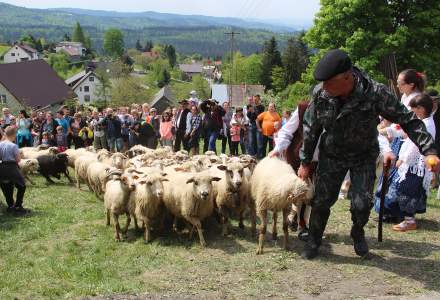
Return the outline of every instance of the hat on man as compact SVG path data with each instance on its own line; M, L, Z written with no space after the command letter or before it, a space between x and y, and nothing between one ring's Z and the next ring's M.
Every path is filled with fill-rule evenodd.
M315 80L320 81L326 81L339 74L346 72L352 68L352 63L347 53L339 49L335 49L329 51L321 58L316 67L314 72L314 76Z

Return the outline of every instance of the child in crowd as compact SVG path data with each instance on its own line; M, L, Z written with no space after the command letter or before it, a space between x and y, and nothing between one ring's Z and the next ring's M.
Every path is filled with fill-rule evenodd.
M64 152L67 148L67 137L65 133L64 134L64 129L62 126L58 126L56 129L57 132L56 137L56 141L59 153L60 152Z
M167 111L163 113L162 118L160 124L160 141L162 146L166 146L173 147L173 136L172 129L173 125L170 113Z
M230 132L231 138L231 155L234 156L238 156L238 149L240 142L240 136L241 128L239 123L234 119L232 119L231 124Z
M47 132L43 132L42 134L41 145L46 145L50 146L50 142L49 133Z

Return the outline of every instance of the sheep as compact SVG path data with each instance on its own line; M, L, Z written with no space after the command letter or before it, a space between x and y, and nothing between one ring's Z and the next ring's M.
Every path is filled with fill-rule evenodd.
M225 237L228 233L228 229L230 225L229 216L231 212L235 212L239 217L239 228L244 229L243 216L245 210L247 206L252 210L253 207L250 203L248 195L249 190L248 186L249 184L244 175L244 169L248 166L238 162L230 162L225 165L219 165L211 168L211 174L223 179L214 184L215 192L215 203L221 218L222 228L222 233ZM253 236L256 230L252 227L252 234Z
M80 148L78 149L68 149L63 153L66 153L68 156L68 163L69 167L74 168L75 166L75 162L78 157L85 156L89 156L96 157L96 154L87 150L86 148Z
M164 193L163 182L169 180L164 177L167 174L162 174L158 172L150 172L146 175L141 175L141 177L136 180L134 191L129 195L128 209L131 215L135 216L135 226L137 226L137 220L141 220L145 226L144 233L144 242L147 243L151 241L151 230L153 221L159 219L163 206L162 200Z
M114 171L118 169L108 165L100 162L93 162L88 165L87 170L87 179L88 185L92 192L94 192L96 196L100 199L102 199L102 195L105 190L105 186L108 179L108 173Z
M97 161L97 160L96 156L86 155L85 156L81 156L76 159L75 162L74 169L75 167L75 173L76 185L79 190L80 188L80 182L83 181L87 183L89 186L87 173L88 167L89 165Z
M136 145L132 147L126 152L126 153L129 158L132 158L142 154L151 153L153 150L150 149L141 145Z
M214 195L212 182L221 180L221 178L212 176L208 171L197 173L176 173L168 177L169 181L164 182L164 195L163 200L166 208L172 215L179 218L183 218L191 224L197 229L201 246L205 248L206 244L201 225L201 221L210 216L214 209Z
M38 151L38 150L31 151L31 150L26 151L21 153L22 158L27 159L38 159L38 157L46 155L55 155L59 152L57 148L58 147L50 147L47 149Z
M59 153L55 155L47 155L39 156L37 159L39 167L38 170L39 173L47 179L47 183L54 183L50 176L60 179L60 173L64 174L68 179L71 184L72 180L69 175L68 170L68 159L66 153Z
M291 166L285 162L277 158L265 158L258 163L251 178L251 195L255 205L255 209L261 221L258 246L256 253L263 254L263 247L267 225L267 210L273 210L273 226L272 235L275 240L277 236L276 221L278 211L282 209L283 215L284 247L287 250L288 242L288 221L287 217L290 211L291 204L310 199L312 191L311 187L297 176ZM268 170L276 170L276 176L272 176L268 178Z
M120 235L121 231L119 221L119 216L122 214L126 214L127 218L126 225L124 231L124 235L126 235L131 221L131 218L128 209L128 202L130 194L133 189L129 179L129 175L121 173L123 172L115 169L106 174L107 180L105 188L104 199L104 206L106 210L106 225L109 226L110 224L110 216L112 214L115 228L115 240L120 242Z
M22 172L22 173L26 180L28 180L33 186L34 184L34 182L30 179L29 174L37 171L39 168L38 160L36 159L21 159L19 163L19 167Z

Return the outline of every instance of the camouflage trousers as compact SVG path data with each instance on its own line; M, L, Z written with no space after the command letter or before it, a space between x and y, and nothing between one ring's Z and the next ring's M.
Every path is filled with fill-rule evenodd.
M315 195L312 201L312 209L309 226L311 242L314 242L318 247L321 243L323 234L330 214L330 210L337 200L342 183L348 171L350 171L351 186L348 195L351 202L350 208L353 225L351 233L352 238L356 239L364 234L363 228L368 221L373 202L373 193L375 178L375 160L362 161L351 164L329 158L324 155L320 155L318 166L316 172Z

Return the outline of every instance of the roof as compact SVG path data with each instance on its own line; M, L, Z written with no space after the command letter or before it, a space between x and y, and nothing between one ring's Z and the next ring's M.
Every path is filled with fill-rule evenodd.
M180 64L179 67L182 72L189 73L202 73L203 67L204 66L200 63L194 63L192 64Z
M73 42L67 41L64 41L60 42L55 46L60 47L64 47L68 46L73 47L83 47L83 44L80 42Z
M231 86L224 84L213 84L212 87L212 98L222 103L231 99L231 107L236 107L245 105L247 102L247 98L259 94L263 94L265 89L263 85L231 85Z
M82 56L82 52L79 51L78 48L62 48L58 51L63 51L70 56Z
M156 106L159 106L160 102L164 101L164 97L167 101L170 104L174 102L174 98L170 87L168 85L164 87L160 90L160 91L156 93L151 103L151 107L156 107L154 108L160 109Z
M71 98L75 95L71 89L44 60L32 60L22 62L6 64L0 64L0 83L25 106L32 107L43 107L61 102L66 99Z
M38 53L38 51L32 47L26 44L20 43L15 43L11 48L15 47L15 46L19 47L23 50L28 54L32 56L32 54L37 53Z
M74 90L85 80L88 78L89 78L90 75L94 75L96 78L96 74L92 71L90 71L86 73L80 80L76 82L72 88Z
M85 70L82 71L65 80L65 83L70 86L72 86L74 85L87 74Z

